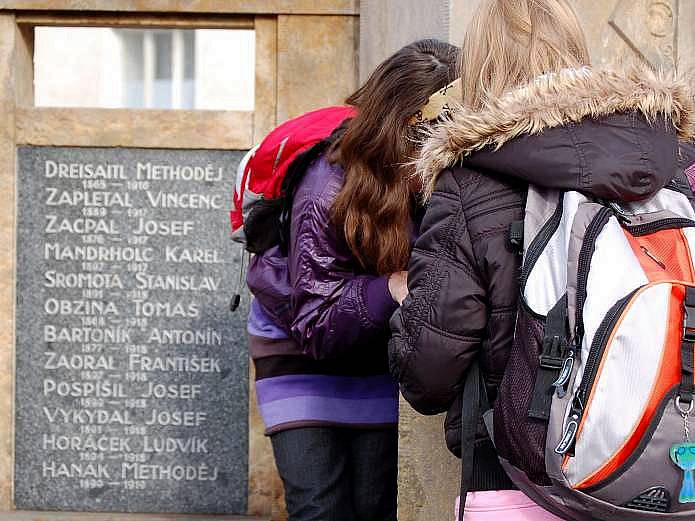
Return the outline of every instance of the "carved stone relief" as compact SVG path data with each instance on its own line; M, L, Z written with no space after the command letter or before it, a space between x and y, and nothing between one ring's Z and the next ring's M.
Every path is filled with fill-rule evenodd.
M593 65L612 65L633 61L637 59L649 63L652 67L669 70L674 68L681 59L688 58L687 52L682 55L678 52L679 40L682 46L684 41L677 27L688 27L687 21L692 18L689 7L690 0L573 0L588 39Z
M678 7L679 0L618 0L608 23L609 25L635 54L656 68L673 69L678 60L677 47Z

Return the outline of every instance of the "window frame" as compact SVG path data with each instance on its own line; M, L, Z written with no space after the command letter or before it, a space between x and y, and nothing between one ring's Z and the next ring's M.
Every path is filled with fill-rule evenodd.
M96 13L59 15L28 12L15 15L18 30L22 37L26 51L19 65L24 70L18 79L23 85L16 90L16 142L21 145L166 148L207 149L235 149L244 150L252 147L259 137L268 133L276 125L277 85L276 54L277 16L215 15L190 15L110 14ZM33 63L34 29L41 26L82 27L100 27L146 29L247 29L255 31L256 47L255 100L263 99L263 104L256 103L253 111L208 110L202 109L100 108L40 107L34 105L33 82ZM263 66L270 59L271 67Z

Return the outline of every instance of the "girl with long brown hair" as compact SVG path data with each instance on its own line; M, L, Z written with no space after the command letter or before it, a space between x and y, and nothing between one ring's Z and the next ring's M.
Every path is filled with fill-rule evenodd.
M293 194L287 258L276 247L253 259L247 282L255 298L248 321L259 405L285 487L286 501L291 521L383 521L396 519L398 388L388 373L388 322L403 295L396 292L407 266L414 229L416 207L411 180L421 125L413 125L417 111L435 91L444 87L456 77L457 48L435 40L421 40L405 47L383 62L361 88L346 100L358 113L331 137L331 143L307 168Z

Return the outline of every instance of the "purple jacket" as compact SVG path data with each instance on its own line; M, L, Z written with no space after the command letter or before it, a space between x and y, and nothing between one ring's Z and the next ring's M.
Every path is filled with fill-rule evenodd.
M254 361L258 404L268 435L295 427L334 426L369 429L395 428L398 420L398 387L388 372L387 342L390 335L388 321L397 306L387 289L387 278L365 273L351 253L341 234L331 222L331 206L343 183L343 170L320 157L307 170L293 199L289 255L285 258L276 247L253 259L247 280L254 297L248 322L251 353Z
M356 348L386 351L389 319L398 306L388 291L388 278L366 273L352 254L340 232L335 227L331 218L332 204L343 183L343 171L340 166L330 164L323 155L307 171L294 197L291 220L291 237L288 258L283 257L277 248L255 257L250 266L247 282L250 289L272 321L290 334L303 353L317 360L341 358Z

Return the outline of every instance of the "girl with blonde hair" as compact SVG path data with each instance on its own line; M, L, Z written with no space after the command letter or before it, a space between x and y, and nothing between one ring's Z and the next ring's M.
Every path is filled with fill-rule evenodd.
M633 201L648 198L669 183L678 170L679 138L691 138L692 98L684 84L649 71L591 70L585 37L569 0L482 0L465 38L461 55L461 85L459 104L423 147L418 166L430 202L409 264L407 295L391 321L393 335L389 346L392 371L406 400L424 415L448 411L445 427L447 447L458 456L473 453L473 465L462 476L469 493L465 505L466 521L510 521L559 519L535 504L515 488L499 463L498 456L527 472L528 479L541 486L550 483L544 467L544 424L528 422L525 385L535 379L504 373L512 349L518 301L521 258L509 237L510 224L522 220L528 185L579 192L604 201ZM461 404L468 369L479 366L487 397L493 406L498 396L512 396L517 402L514 407L494 407L494 447L481 420L473 442L462 443L462 416L478 415ZM530 374L536 375L538 360L527 360Z

